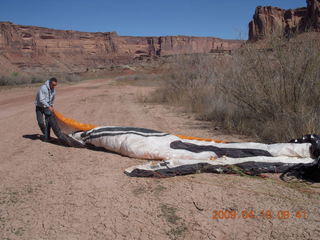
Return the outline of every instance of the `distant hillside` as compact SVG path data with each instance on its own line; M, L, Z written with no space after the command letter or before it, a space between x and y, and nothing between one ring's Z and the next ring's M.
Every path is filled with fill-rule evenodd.
M227 40L211 37L171 36L157 37L142 37L120 36L113 32L99 32L95 33L72 31L57 30L40 27L16 25L9 22L0 22L0 63L2 67L1 72L5 71L10 72L19 71L35 73L46 72L63 72L67 73L80 72L84 72L93 69L102 69L113 64L127 63L137 58L178 54L201 53L230 50L237 48L241 45L242 41L234 40Z

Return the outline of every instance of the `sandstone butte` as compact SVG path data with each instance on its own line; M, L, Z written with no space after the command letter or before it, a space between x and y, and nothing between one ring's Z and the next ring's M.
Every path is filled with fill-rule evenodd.
M281 8L268 6L264 7L259 6L256 9L253 19L249 24L249 41L255 41L266 38L272 34L280 35L289 36L294 33L300 33L308 31L313 31L320 32L320 0L307 0L307 6L305 7L294 9L290 9L286 10Z
M41 27L17 25L9 22L0 22L0 63L2 67L14 71L32 72L32 73L48 71L51 72L83 72L89 69L102 69L113 64L125 64L136 58L182 54L201 53L207 53L219 51L226 51L238 48L244 42L237 40L227 40L211 37L171 36L155 37L146 37L120 36L115 32L84 32L65 30L58 30L45 28Z

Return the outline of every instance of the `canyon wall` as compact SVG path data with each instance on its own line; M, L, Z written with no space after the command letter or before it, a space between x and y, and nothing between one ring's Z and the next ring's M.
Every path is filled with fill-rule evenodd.
M40 27L16 25L9 22L0 22L0 62L2 66L8 66L26 72L82 72L91 69L95 69L104 68L113 64L122 64L127 63L137 58L180 54L203 53L208 53L218 51L230 50L241 47L242 41L232 40L225 40L217 38L209 37L170 36L158 37L142 37L120 36L114 32L99 32L95 33L74 31L57 30Z
M285 10L280 8L268 6L264 7L257 7L252 20L249 24L249 41L256 41L267 37L273 34L280 35L289 36L295 33L299 33L309 31L320 31L320 0L307 0L307 6L302 8Z

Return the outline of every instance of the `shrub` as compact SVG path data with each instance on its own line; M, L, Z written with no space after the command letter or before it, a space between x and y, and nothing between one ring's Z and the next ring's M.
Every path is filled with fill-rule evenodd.
M214 67L217 66L218 62L215 56L211 54L207 55L195 54L197 55L185 55L175 56L168 71L164 76L165 79L164 86L158 90L153 95L153 101L161 101L176 105L184 106L187 110L200 113L207 108L211 99L211 93L215 91L217 84L214 83L215 79L215 71Z
M43 83L48 79L52 77L56 77L57 78L59 82L76 82L81 81L81 77L77 74L73 73L51 73L53 74L45 73L41 73L31 74L14 72L10 75L2 76L0 76L0 86L6 86L25 85L32 84Z
M193 55L176 57L176 60L166 78L165 86L154 95L160 100L181 106L187 110L197 113L199 117L221 124L224 128L246 134L259 137L271 141L284 141L310 133L317 133L320 129L320 111L318 102L320 98L320 64L319 41L315 38L311 38L302 40L298 38L287 39L271 38L262 48L250 43L229 55Z
M235 53L232 62L232 68L220 75L222 79L220 87L228 98L227 101L235 105L237 112L232 116L232 120L241 124L235 124L236 129L268 139L277 140L286 140L309 133L314 133L319 132L320 115L320 110L318 104L318 100L320 96L320 67L319 41L312 39L303 40L291 39L290 40L273 38L268 44L267 48L258 50L253 46L249 44L244 47Z

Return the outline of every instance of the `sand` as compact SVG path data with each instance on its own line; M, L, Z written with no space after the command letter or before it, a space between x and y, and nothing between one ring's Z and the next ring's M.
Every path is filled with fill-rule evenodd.
M146 162L145 161L126 157L114 153L84 149L68 148L55 143L46 143L39 139L40 131L36 122L33 102L37 86L6 89L0 89L0 240L24 239L28 240L51 239L63 240L90 239L255 239L320 239L320 195L319 186L302 183L287 183L280 180L276 173L265 178L233 175L201 174L158 179L152 178L132 178L125 175L123 171L128 167ZM81 122L99 125L144 127L176 134L216 138L232 141L243 141L241 137L224 135L218 131L214 131L209 123L197 121L191 116L172 107L146 103L142 101L154 87L119 84L112 79L98 79L70 85L58 84L55 108L68 117L73 118Z

